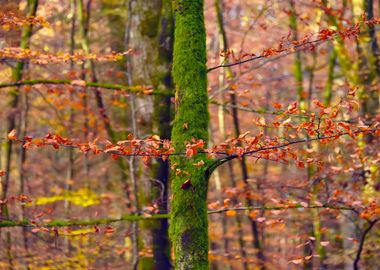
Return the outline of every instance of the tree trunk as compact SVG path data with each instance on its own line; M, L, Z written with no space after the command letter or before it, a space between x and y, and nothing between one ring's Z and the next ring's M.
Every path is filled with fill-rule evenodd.
M207 87L206 54L206 40L202 0L175 0L173 4L175 15L175 34L173 68L173 76L176 87L176 109L172 135L172 141L177 152L185 151L185 143L190 142L194 139L206 141L208 137L208 127L209 121ZM207 192L209 175L205 173L204 167L197 168L192 165L202 160L202 155L197 155L191 158L178 155L171 157L171 166L177 168L176 173L172 173L172 202L171 213L170 236L174 249L176 264L176 269L208 269L208 243ZM183 185L187 181L188 185Z
M173 89L171 70L174 35L174 22L172 14L171 4L171 0L162 0L161 15L159 28L158 51L158 58L157 62L156 73L153 79L153 83L154 89ZM167 219L153 221L152 228L154 264L154 269L161 270L171 269L170 254L170 246L168 232L168 228L169 224ZM155 180L159 181L158 185L152 184L152 192L153 200L157 202L160 213L166 213L168 210L168 193L169 171L169 164L168 160L164 161L162 159L158 159L152 175ZM171 127L171 97L159 97L154 97L153 126L154 132L158 133L161 139L170 139Z
M5 146L6 162L5 169L7 173L3 179L1 186L1 194L0 199L3 200L6 198L9 186L11 163L12 165L12 159L13 141L8 140ZM20 91L18 87L8 93L10 93L10 99L9 103L11 110L10 114L8 115L7 130L8 133L16 127L16 120L17 110L19 102L19 97ZM29 48L30 40L32 33L32 25L26 25L23 29L21 39L20 48L25 49ZM12 71L12 77L13 81L17 82L21 80L23 76L24 62L18 62L15 67ZM38 0L29 0L27 4L27 16L35 16L37 11L38 4ZM1 214L5 217L9 216L8 215L8 210L6 204L2 204Z
M301 55L301 51L297 50L295 54L295 60L293 70L296 82L297 99L299 100L300 108L305 110L306 106L304 93L303 82L303 72ZM298 41L298 34L297 15L294 0L290 0L289 5L290 3L290 11L291 13L289 18L289 22L290 28L292 32L293 37L293 41Z

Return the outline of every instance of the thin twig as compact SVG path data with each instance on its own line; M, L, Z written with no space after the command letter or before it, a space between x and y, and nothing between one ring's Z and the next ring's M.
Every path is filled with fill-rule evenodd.
M364 244L367 235L375 225L380 219L376 219L372 221L369 221L369 225L368 226L364 231L362 235L360 240L358 249L353 265L354 270L359 270L359 263L364 246Z

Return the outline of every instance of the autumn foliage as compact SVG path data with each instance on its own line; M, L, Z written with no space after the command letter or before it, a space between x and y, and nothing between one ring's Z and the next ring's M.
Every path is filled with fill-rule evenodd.
M207 40L207 89L210 120L208 129L194 134L209 134L209 140L193 137L185 139L183 145L178 145L178 136L199 128L195 118L176 126L174 141L169 135L183 98L194 98L189 89L178 89L171 79L172 41L164 25L170 17L166 1L155 0L161 13L140 10L130 1L93 1L73 0L60 3L37 0L34 13L30 1L8 1L0 13L0 68L1 112L2 130L0 160L0 242L0 269L112 269L138 269L169 269L175 260L167 235L171 220L171 206L181 215L176 199L185 197L183 209L197 214L199 205L207 206L208 226L208 261L212 269L344 269L374 269L378 266L380 206L380 124L379 104L380 72L378 18L379 3L347 1L264 1L206 0L204 10ZM207 201L200 201L198 173L203 172ZM169 177L180 182L177 190L170 190ZM173 6L174 14L186 14L179 4ZM166 252L166 265L159 254L160 248Z

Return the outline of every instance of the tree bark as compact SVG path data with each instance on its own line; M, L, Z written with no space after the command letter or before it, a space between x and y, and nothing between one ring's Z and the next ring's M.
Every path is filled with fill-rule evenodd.
M159 28L158 49L158 56L156 73L153 79L153 85L155 89L159 88L170 89L174 88L171 74L171 70L174 36L174 23L171 6L171 0L162 0L161 15ZM168 232L169 223L167 219L155 220L152 228L154 264L154 269L161 270L171 269L170 246ZM151 185L153 200L157 202L160 213L166 213L168 209L169 164L168 160L157 159L155 166L153 168L153 178L159 181L159 185ZM170 139L172 114L170 97L153 97L154 106L153 117L153 130L159 135L161 139Z
M253 238L253 246L256 251L256 255L260 269L265 269L265 258L262 245L259 238L259 230L257 222L253 219L249 217L250 224ZM229 98L230 96L230 102L232 106L232 118L233 122L234 134L237 137L241 133L240 126L238 111L236 107L238 103L237 96L234 91L230 91ZM225 52L228 48L228 42L226 33L224 27L224 20L221 8L222 4L218 1L215 5L217 10L218 26L220 32L223 49ZM239 244L241 249L241 253L243 258L243 265L244 269L248 269L248 265L246 259L246 253L243 249L245 244L242 236L243 230L241 227L241 222L237 216L237 223L239 235ZM248 169L246 159L243 157L239 162L240 167L242 175L243 181L248 188L249 186L248 180L249 178ZM233 74L231 69L228 67L226 68L227 78L232 79L234 75ZM250 207L255 204L251 199L247 198L245 203ZM226 56L225 63L228 63L228 59ZM259 186L257 186L257 190L259 191Z
M5 169L7 173L4 177L1 183L1 194L0 199L3 200L6 198L8 192L10 176L10 172L12 161L13 141L9 139L6 143L5 148L6 160ZM8 114L7 131L8 133L16 127L16 118L19 101L20 91L18 87L9 92L10 98L9 104L11 109L9 116ZM29 48L30 40L32 33L32 25L26 25L23 29L21 39L20 48L25 49ZM17 82L21 80L23 76L24 62L18 62L15 67L12 71L12 77L13 81ZM27 4L27 16L35 16L37 11L38 4L38 0L29 0ZM8 210L5 204L2 205L1 213L4 217L8 217Z
M208 138L208 130L209 120L207 88L206 51L206 40L202 0L175 0L173 4L175 15L175 34L173 66L173 76L176 87L176 109L172 135L172 141L177 152L185 151L185 144L193 139L200 139L206 142ZM172 202L171 213L170 236L174 249L176 261L176 269L209 269L208 258L208 241L207 194L209 176L205 171L204 167L197 168L192 165L202 160L202 155L197 155L191 158L176 156L171 156L171 166L177 168L176 173L172 171ZM190 187L186 188L184 182L190 183Z

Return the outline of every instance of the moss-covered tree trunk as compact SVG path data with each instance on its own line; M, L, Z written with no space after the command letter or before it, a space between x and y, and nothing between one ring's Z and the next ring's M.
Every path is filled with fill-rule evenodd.
M172 141L177 152L185 151L185 143L195 139L207 140L209 119L207 90L206 61L206 40L202 0L175 0L173 4L175 15L175 34L173 68L173 76L176 87L176 109L172 135ZM202 154L189 158L180 155L171 157L171 166L177 168L176 173L172 172L172 198L170 231L170 236L174 249L176 265L176 269L208 269L208 225L206 200L207 198L208 176L203 168L198 168L192 165L202 160Z

